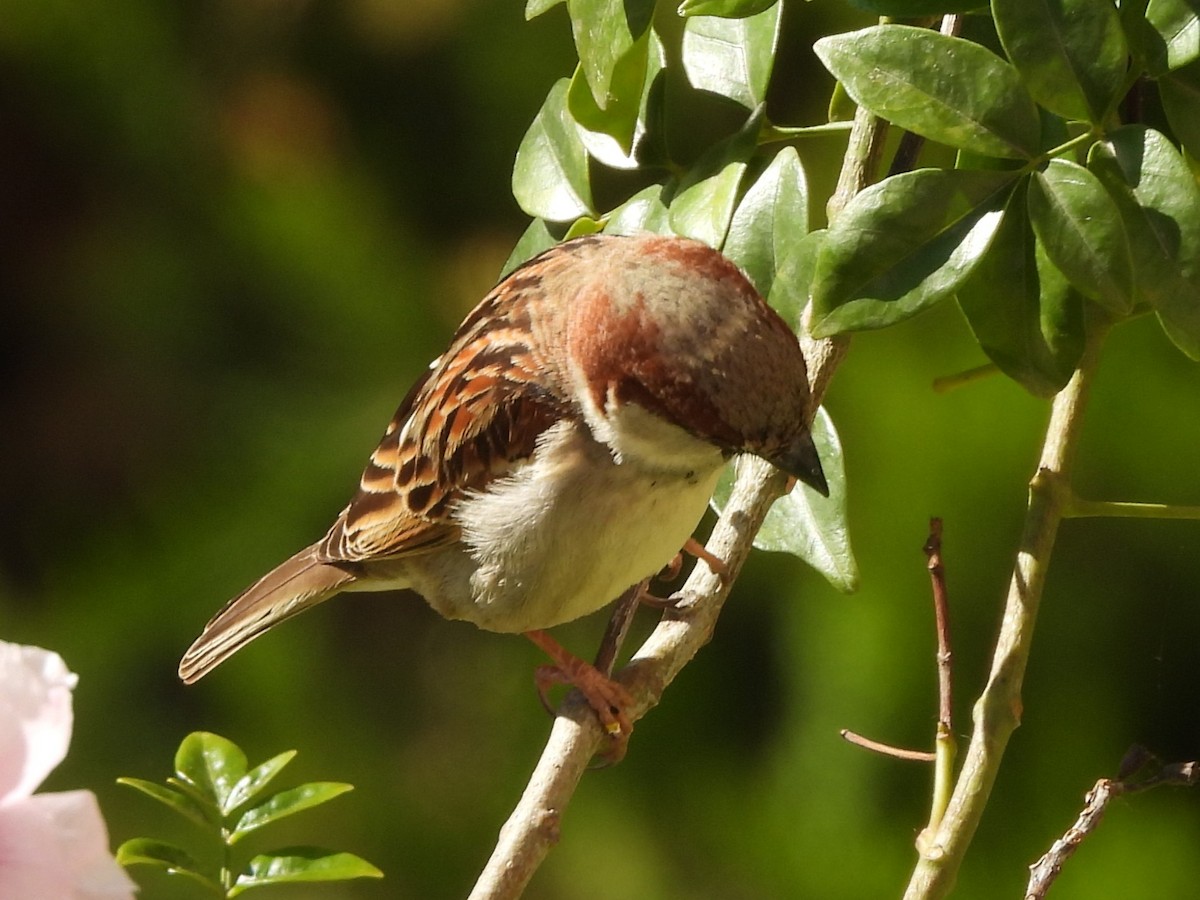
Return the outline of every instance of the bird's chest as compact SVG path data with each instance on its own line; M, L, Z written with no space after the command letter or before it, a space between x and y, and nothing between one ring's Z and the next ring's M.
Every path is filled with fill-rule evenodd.
M722 461L719 453L702 454L690 470L648 472L634 464L617 464L606 447L593 441L584 428L562 426L556 434L549 433L529 464L464 502L459 510L465 548L474 563L468 597L462 597L447 614L495 631L521 631L550 627L596 611L631 586L658 571L672 559L695 528L711 496Z

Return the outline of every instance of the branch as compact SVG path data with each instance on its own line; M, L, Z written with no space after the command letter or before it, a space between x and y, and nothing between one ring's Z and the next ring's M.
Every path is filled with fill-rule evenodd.
M1097 828L1111 799L1120 795L1138 792L1165 784L1193 786L1200 780L1200 763L1195 761L1171 764L1163 764L1142 748L1134 747L1126 757L1127 761L1132 757L1136 762L1135 766L1123 761L1122 770L1132 768L1133 771L1119 773L1118 780L1100 779L1085 797L1085 806L1070 829L1058 839L1041 859L1030 867L1030 876L1024 900L1042 900L1067 860L1078 848L1083 840ZM1153 763L1154 769L1136 780L1132 776L1145 769L1147 763Z
M1054 399L1038 470L1031 481L1029 502L1019 550L1010 586L989 680L973 711L974 729L952 798L939 827L924 847L905 894L906 900L926 900L948 895L994 785L1007 742L1019 724L1022 708L1021 691L1046 575L1059 524L1070 501L1069 483L1081 431L1082 417L1106 328L1098 327L1090 333L1079 367L1066 387Z

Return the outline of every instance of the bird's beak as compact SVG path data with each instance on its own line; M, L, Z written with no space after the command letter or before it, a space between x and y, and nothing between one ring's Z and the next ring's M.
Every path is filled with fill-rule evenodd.
M829 497L829 487L823 471L817 451L810 432L806 430L802 436L783 452L767 458L772 464L811 487L823 496Z

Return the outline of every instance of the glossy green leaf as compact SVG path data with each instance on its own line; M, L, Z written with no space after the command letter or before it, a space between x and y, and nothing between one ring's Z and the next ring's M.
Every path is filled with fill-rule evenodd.
M669 222L669 211L664 200L664 189L663 185L654 184L648 186L635 194L611 212L607 218L604 230L609 233L620 234L636 234L645 232L660 233L670 233Z
M847 520L845 476L841 444L831 419L824 409L819 408L813 424L813 436L830 489L830 495L827 499L805 485L798 483L791 492L775 502L753 542L754 547L764 550L789 553L802 559L820 573L837 589L847 593L858 589L859 572L851 547ZM719 513L728 504L734 484L734 467L726 467L712 500L712 507Z
M642 39L651 24L655 5L654 0L566 0L578 57L597 106L602 109L607 109L611 97L615 70L630 53L646 53L647 45Z
M222 810L227 811L225 805L236 783L246 774L248 763L244 752L234 743L219 735L206 732L194 732L185 738L178 749L175 759L175 770L179 778L198 789L202 794L214 801Z
M538 254L553 246L561 240L561 235L555 233L543 219L534 219L519 238L501 269L500 278L504 278L518 267Z
M136 865L149 865L164 869L170 874L182 876L200 885L209 893L223 898L225 894L219 883L201 874L201 865L182 848L166 842L142 838L136 838L124 842L116 851L115 858L118 863L125 867Z
M780 0L684 0L677 9L679 16L719 16L729 18L741 18L755 15L768 9L777 4Z
M1028 205L1032 225L1049 258L1077 290L1118 315L1128 314L1133 304L1133 272L1128 239L1119 210L1097 177L1082 166L1064 159L1054 159L1043 173L1035 173L1029 188Z
M822 229L803 236L786 249L780 259L776 276L767 297L769 305L777 311L797 334L803 331L803 313L809 301L810 291L819 255L828 232Z
M116 779L118 783L132 788L156 800L186 818L205 828L220 827L220 810L214 802L203 802L191 794L177 788L162 785L140 779L123 777Z
M296 751L292 750L280 753L246 773L232 788L224 812L229 813L255 798L264 790L275 777L296 755Z
M1200 158L1200 61L1177 70L1159 79L1158 83L1163 108L1174 135L1193 158Z
M782 5L778 3L757 14L744 18L723 18L715 16L694 16L685 23L682 45L682 62L689 81L693 87L727 97L752 110L764 103L778 44Z
M710 148L684 177L669 206L669 225L674 233L699 240L713 247L722 247L737 202L740 184L747 167L747 162L755 150L764 111L762 107L754 112L740 131Z
M792 147L786 147L775 155L771 162L745 193L734 212L722 251L744 271L763 296L769 294L780 261L791 244L801 239L808 232L808 196L806 179L797 151Z
M257 856L252 859L245 874L240 875L227 896L233 898L252 888L273 884L339 881L365 877L380 878L384 875L379 869L357 856L349 853L330 853L324 849L309 847L296 847Z
M1150 74L1156 76L1184 67L1200 59L1200 5L1193 0L1150 0L1147 6L1145 18L1151 27L1147 33L1146 61Z
M1097 175L1111 195L1124 219L1132 253L1136 296L1154 307L1168 336L1189 357L1200 360L1200 188L1178 150L1159 131L1141 126L1126 126L1110 133L1108 140L1094 144L1087 165Z
M821 60L860 105L904 128L944 144L988 156L1029 159L1039 151L1040 125L1036 107L1014 67L977 43L910 26L886 24L820 39L813 48Z
M640 56L640 69L627 72L619 65L614 77L615 96L607 109L603 111L596 105L582 72L582 67L577 67L568 91L568 109L579 128L581 141L589 154L604 165L618 169L634 169L640 165L639 151L648 133L655 102L655 87L666 64L665 50L656 32L652 28L645 35L649 50Z
M567 106L571 116L580 127L589 131L607 135L616 142L624 155L631 152L647 75L649 59L648 46L653 29L648 29L629 52L616 61L610 82L607 103L603 108L598 105L587 83L582 64L578 65L568 87Z
M322 804L354 789L350 784L331 782L312 782L275 794L263 803L248 810L241 816L235 827L231 842L239 841L248 834L273 822L285 817Z
M554 85L518 148L512 178L513 197L528 215L558 222L566 222L593 211L586 152L577 128L566 107L566 101L569 84L568 79L561 79Z
M1058 115L1099 124L1123 85L1129 52L1116 8L1111 0L992 0L992 12L1003 47L1036 101Z
M819 256L813 286L813 334L819 338L847 331L884 327L916 314L951 294L983 256L1003 216L1002 210L1017 175L1011 172L922 169L889 178L858 193L832 223Z
M1082 301L1055 267L1039 257L1035 236L1026 214L1026 191L1023 185L1014 192L999 229L985 257L957 291L958 302L984 352L1002 371L1037 396L1053 396L1067 383L1079 359L1083 344Z
M524 13L526 21L530 21L565 1L566 0L527 0Z

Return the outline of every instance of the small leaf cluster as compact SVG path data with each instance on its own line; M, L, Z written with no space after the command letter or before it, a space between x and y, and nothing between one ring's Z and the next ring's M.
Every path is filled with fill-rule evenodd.
M1200 191L1186 154L1195 153L1200 107L1200 16L1181 0L1114 6L1110 0L1063 0L1049 5L1020 0L992 0L989 17L965 17L979 42L900 24L884 24L819 40L814 49L856 103L897 126L958 152L954 167L899 173L861 192L821 236L811 283L814 334L821 336L887 326L955 296L983 351L997 367L1035 394L1051 396L1065 385L1080 358L1088 325L1153 311L1172 342L1192 359L1200 359ZM1183 144L1182 152L1164 132L1121 116L1122 108L1144 108L1157 81L1167 126ZM897 16L954 5L898 0L872 4L872 8Z
M296 755L295 750L282 753L251 769L244 752L234 743L214 733L194 732L185 738L175 756L175 775L166 779L166 785L134 778L122 778L118 781L158 801L198 828L214 862L206 865L193 854L175 844L147 838L129 839L118 848L117 859L124 866L151 865L188 879L216 897L234 898L253 888L276 884L335 881L364 877L383 877L379 870L358 856L305 846L287 848L252 856L242 865L237 864L241 840L286 817L324 803L352 789L350 784L316 781L266 795L269 784Z

